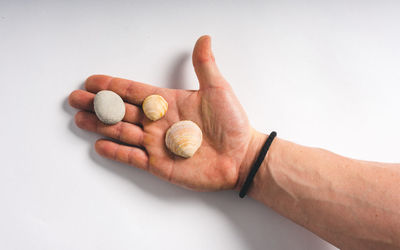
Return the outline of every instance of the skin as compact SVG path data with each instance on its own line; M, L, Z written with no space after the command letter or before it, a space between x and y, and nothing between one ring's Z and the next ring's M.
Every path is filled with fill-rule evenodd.
M95 149L102 156L132 165L145 170L163 179L183 187L198 191L213 191L229 189L240 190L249 171L268 135L255 131L251 126L244 111L230 86L220 73L211 50L211 40L209 36L202 36L196 43L193 53L193 65L200 84L199 90L193 91L161 88L129 80L102 75L92 75L86 81L85 86L86 90L76 90L69 95L69 102L71 106L81 110L75 116L76 125L83 129L101 134L114 140L100 139L95 144ZM394 164L360 161L343 157L322 149L304 147L276 137L249 190L248 195L270 207L298 224L303 226L339 248L346 249L400 249L400 164ZM192 158L184 159L169 152L164 143L165 133L171 125L180 120L191 120L198 124L203 133L202 145ZM126 114L123 121L111 126L102 124L93 113L93 100L96 92L104 89L113 90L125 100ZM154 122L145 117L140 107L145 97L152 94L159 94L165 98L169 106L166 115L161 119Z

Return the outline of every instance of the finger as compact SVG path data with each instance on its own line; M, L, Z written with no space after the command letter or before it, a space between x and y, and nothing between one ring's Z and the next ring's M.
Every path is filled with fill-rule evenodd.
M93 102L95 95L95 94L87 92L88 91L79 90L75 90L69 95L68 99L69 105L75 108L93 112L94 110Z
M95 142L95 149L98 154L104 157L132 165L141 169L148 170L148 157L145 151L141 149L135 147L123 145L110 141L102 139Z
M216 65L214 56L211 49L211 37L206 35L199 38L196 43L193 52L192 59L194 68L198 79L200 84L200 89L204 89L210 87L222 87L227 85L227 83L219 71L217 65Z
M103 135L117 140L127 144L138 146L142 146L143 142L143 130L138 126L130 123L124 122L119 122L114 125L105 125L97 118L95 114L83 111L79 111L75 116L75 124L82 129L98 133Z
M110 76L102 75L92 75L87 79L85 83L85 87L89 92L96 93L102 90L111 90L120 95L122 99L130 103L137 105L141 105L144 99L148 96L155 93L158 88L150 85L120 78L115 78Z
M83 110L87 111L94 112L93 103L93 99L94 101L95 94L82 90L74 90L70 95L68 99L69 99L69 103L72 107ZM125 115L123 119L123 121L135 124L140 124L144 116L142 110L138 107L134 105L125 102L125 106L126 110Z

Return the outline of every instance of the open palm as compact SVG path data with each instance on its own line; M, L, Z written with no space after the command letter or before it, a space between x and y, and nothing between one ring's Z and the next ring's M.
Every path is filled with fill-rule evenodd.
M215 190L235 188L239 180L240 169L246 160L249 144L252 138L252 131L245 113L229 85L219 72L211 51L211 44L209 36L203 36L197 41L193 53L193 63L201 88L197 91L180 90L160 88L153 86L128 80L101 75L95 75L88 78L85 85L87 91L79 90L72 92L69 98L71 106L84 110L77 113L75 119L76 123L80 128L96 132L117 140L117 142L103 139L97 141L95 145L97 152L102 156L130 164L148 171L173 183L195 190ZM165 134L169 127L176 122L182 120L191 120L198 124L203 133L203 141L201 146L192 158L186 159L173 155L166 147L164 142ZM125 102L126 108L126 113L123 121L113 125L105 125L99 121L93 112L93 100L95 93L105 89L112 90L121 96ZM164 97L169 105L166 115L161 119L154 122L145 117L140 106L145 98L152 94L158 94Z

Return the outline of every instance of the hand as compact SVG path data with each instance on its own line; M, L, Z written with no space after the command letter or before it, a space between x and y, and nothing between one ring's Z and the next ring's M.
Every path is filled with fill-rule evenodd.
M166 89L128 80L101 75L93 75L86 80L85 87L87 91L77 90L71 93L69 97L70 105L84 111L79 111L74 118L78 127L101 134L114 139L125 144L120 144L109 140L101 139L95 143L95 149L102 156L136 166L166 180L184 187L201 191L205 191L237 188L246 170L253 161L257 148L249 147L252 142L257 141L255 131L251 128L246 115L230 86L220 73L217 67L211 49L211 40L209 36L203 36L197 41L193 53L193 63L200 85L200 89L195 91L187 90ZM191 120L198 124L203 133L203 141L201 146L192 158L186 159L176 156L169 152L164 143L165 133L171 125L180 120ZM126 113L123 121L111 126L105 125L99 121L93 112L93 100L96 92L106 89L112 90L121 96L125 102L126 108ZM152 94L158 94L164 97L169 105L166 115L159 120L154 122L145 117L141 108L144 98Z

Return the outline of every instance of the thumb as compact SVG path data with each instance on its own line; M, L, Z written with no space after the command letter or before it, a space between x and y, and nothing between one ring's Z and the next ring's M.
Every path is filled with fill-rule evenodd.
M219 87L227 84L217 67L214 56L211 50L211 36L206 35L199 38L196 43L193 52L192 59L194 68L198 79L200 84L200 89L204 89L210 87Z

